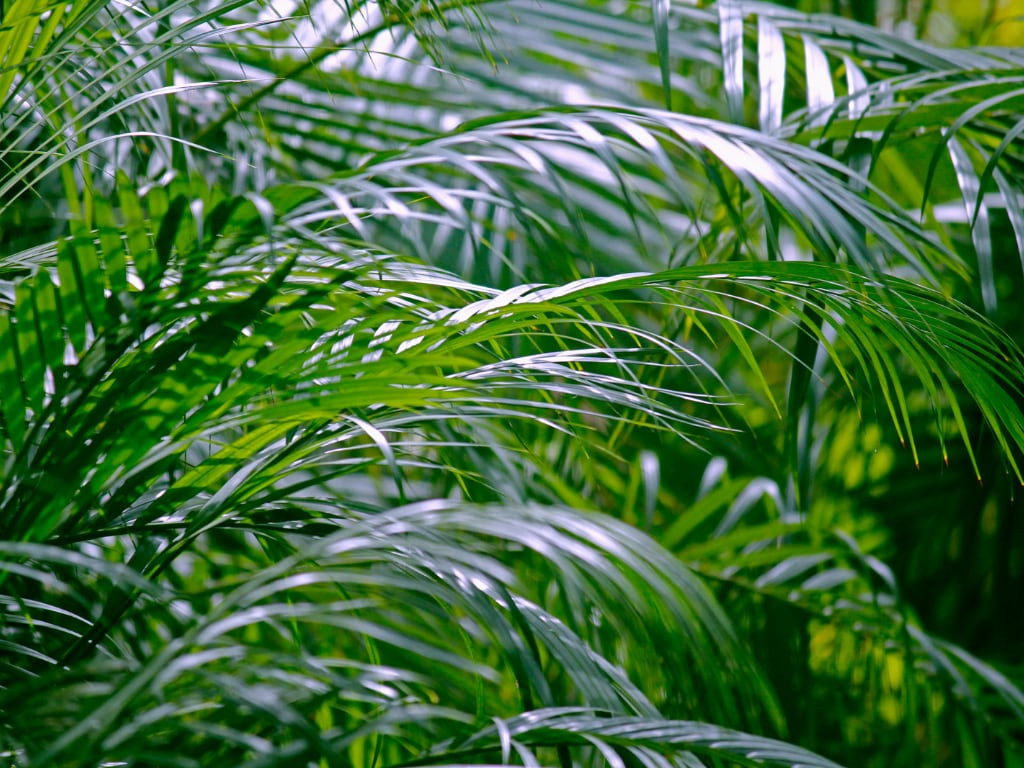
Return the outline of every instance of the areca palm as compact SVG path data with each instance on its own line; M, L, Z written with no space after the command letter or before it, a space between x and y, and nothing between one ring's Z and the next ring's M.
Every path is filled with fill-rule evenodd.
M758 3L499 2L126 5L16 0L0 23L0 279L0 329L2 742L13 765L770 765L1017 765L1024 712L1010 606L1020 576L1009 486L1022 480L1024 360L1010 298L1023 270L1020 52L1012 49L939 49L851 21ZM999 541L992 564L929 599L923 593L939 572ZM959 621L976 579L985 600L974 621Z

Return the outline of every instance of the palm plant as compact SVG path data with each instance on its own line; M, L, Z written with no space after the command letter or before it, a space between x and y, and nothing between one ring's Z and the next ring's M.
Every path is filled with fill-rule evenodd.
M1024 711L1014 590L1022 578L1011 486L1022 481L1024 360L1011 298L1024 273L1022 56L1014 49L939 49L842 18L735 0L709 5L568 0L430 3L107 3L6 0L0 25L0 563L0 744L10 765L475 765L646 766L1023 765Z

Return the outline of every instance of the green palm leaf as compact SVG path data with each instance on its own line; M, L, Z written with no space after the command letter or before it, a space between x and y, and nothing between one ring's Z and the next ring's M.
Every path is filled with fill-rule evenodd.
M15 0L0 21L0 746L13 765L445 765L676 766L761 765L873 765L1015 765L1024 714L1011 597L1020 575L1009 486L1022 481L1024 357L1012 302L1022 273L1020 55L1012 49L942 49L845 19L758 3L249 3L131 6Z

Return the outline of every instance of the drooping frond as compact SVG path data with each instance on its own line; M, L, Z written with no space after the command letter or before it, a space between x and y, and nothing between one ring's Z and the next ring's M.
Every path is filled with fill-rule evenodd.
M1022 481L1024 357L1010 300L1022 275L1020 54L1006 49L941 49L851 21L762 3L392 2L111 5L18 0L0 10L0 307L0 750L17 765L328 765L793 766L849 764L1012 763L1024 718L1020 678L1009 665L1013 618L978 641L1019 575L1007 486ZM941 569L965 577L930 604L921 587ZM963 635L948 606L989 605Z

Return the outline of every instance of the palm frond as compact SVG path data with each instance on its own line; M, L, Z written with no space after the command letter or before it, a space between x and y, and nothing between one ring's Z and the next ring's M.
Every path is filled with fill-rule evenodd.
M1019 53L996 49L942 49L840 18L757 3L450 2L170 3L154 7L16 0L0 9L0 657L0 750L16 765L306 765L835 766L809 749L852 764L1013 764L1024 718L1024 696L1008 642L977 643L978 631L1018 575L1004 490L1022 478L1024 356L1010 308L1023 250ZM998 538L998 565L964 571L967 587L922 601L923 583ZM970 599L974 583L988 608L964 632L934 619ZM931 517L924 504L980 496L974 528L961 508Z

